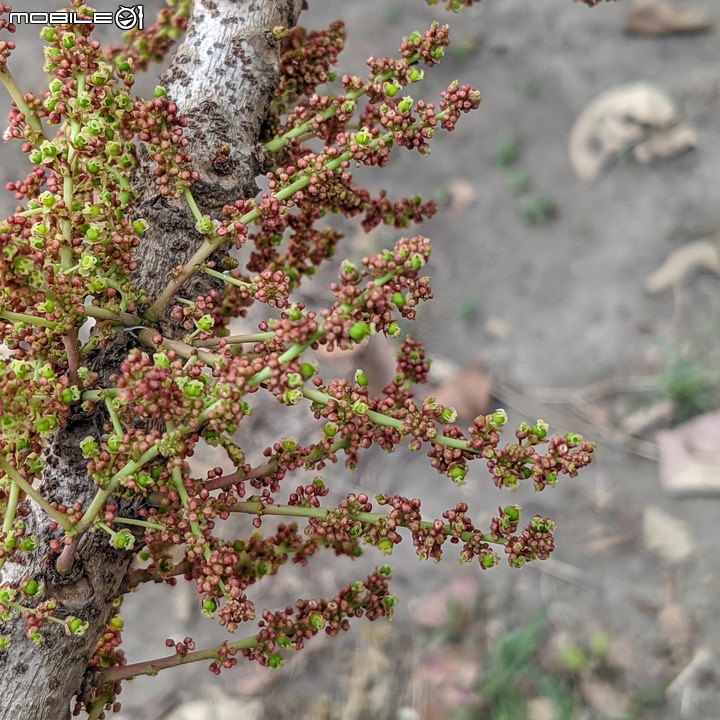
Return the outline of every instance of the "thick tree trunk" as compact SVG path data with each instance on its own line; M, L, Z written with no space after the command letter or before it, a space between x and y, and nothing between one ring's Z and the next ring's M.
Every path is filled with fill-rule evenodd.
M234 198L254 196L259 165L256 154L257 136L278 78L279 45L273 38L272 28L294 26L300 11L301 0L197 0L188 33L162 83L190 123L186 132L200 181L193 186L193 194L201 210L211 213ZM25 637L23 625L16 616L0 627L0 634L11 636L11 646L0 655L0 720L67 720L73 698L87 688L86 667L95 645L110 616L112 602L119 594L132 559L131 554L111 549L104 534L88 532L79 540L72 573L61 578L54 570L52 559L32 557L24 563L6 563L1 580L15 586L25 578L44 579L46 597L57 598L60 618L71 614L89 622L87 635L66 637L60 628L45 627L46 642L36 646ZM150 225L143 237L135 281L152 300L161 292L173 268L189 259L200 241L186 203L161 199L151 181L149 160L144 158L138 176L139 197L136 215L146 218ZM40 489L47 498L69 505L78 501L85 507L96 493L77 445L87 435L99 436L103 418L77 415L47 448L47 469ZM114 345L102 349L92 363L104 379L113 373L135 339L128 333L120 333ZM26 519L30 532L46 543L50 533L48 517L31 502L26 500L30 514ZM212 164L219 149L227 145L231 166ZM203 289L193 279L184 293L191 297Z

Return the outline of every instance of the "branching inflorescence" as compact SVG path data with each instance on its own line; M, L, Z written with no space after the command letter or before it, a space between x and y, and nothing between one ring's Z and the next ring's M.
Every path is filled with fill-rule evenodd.
M498 562L501 547L513 567L548 557L553 548L553 521L537 516L521 527L519 505L502 507L484 530L474 524L462 502L433 520L422 517L420 500L387 493L373 499L351 492L339 505L327 504L328 485L319 472L341 459L354 470L364 449L376 444L389 452L401 444L427 451L432 467L458 485L465 482L471 460L484 462L496 487L514 489L527 480L539 491L589 464L594 446L574 433L550 437L546 423L520 424L511 443L501 444L500 433L508 418L503 410L479 417L464 431L455 424L456 412L430 398L416 401L412 385L425 382L429 365L422 346L403 330L419 304L433 297L426 274L431 244L418 234L400 238L393 247L358 263L341 262L329 306L314 311L292 297L301 282L335 254L342 234L327 223L329 215L358 216L365 231L382 223L403 230L435 213L434 203L415 198L394 200L354 184L352 167L386 165L397 147L428 154L434 133L453 130L461 115L479 107L480 94L470 86L452 82L436 104L411 97L425 70L439 63L449 40L447 29L437 24L404 38L397 58L371 59L368 77L337 76L333 68L345 41L340 21L323 31L283 30L282 78L267 118L265 148L272 162L266 192L255 199L239 198L214 218L201 212L192 194L195 173L176 105L160 86L149 101L132 97L134 72L162 56L183 28L190 3L183 2L121 50L102 49L85 23L43 29L48 90L39 96L19 91L7 65L13 43L0 44L0 76L14 101L6 138L19 139L32 167L26 178L8 186L22 206L0 224L0 336L10 355L0 361L0 563L20 562L27 553L50 553L59 573L72 564L73 549L84 532L105 533L110 547L136 554L127 587L149 580L173 583L179 574L196 583L201 611L233 631L259 617L259 626L245 638L200 651L191 639L172 644L174 656L128 666L119 647L122 619L114 614L90 663L95 691L83 700L95 709L113 701L119 680L196 660L208 660L213 673L234 665L240 655L277 668L288 648L298 649L320 630L335 635L355 617L391 617L395 600L388 590L390 570L386 565L328 599L304 600L280 611L257 611L247 591L289 562L305 565L321 549L356 558L368 544L387 557L406 531L421 558L440 560L447 543L459 546L459 559L488 569ZM203 241L152 302L129 278L143 257L144 219L130 220L138 146L143 144L155 164L157 195L185 199ZM102 430L79 443L96 493L90 503L63 503L39 489L45 468L44 447L78 415L97 418ZM370 394L365 374L325 381L310 358L315 349L351 349L377 333L399 340L396 373L378 397ZM247 461L255 450L242 439L242 422L261 391L284 405L306 404L317 422L317 439L306 445L286 436L265 449L259 465ZM28 640L41 642L57 623L70 635L84 632L85 619L58 613L58 603L35 578L0 588L2 620L22 619ZM106 382L88 364L106 339L131 328L135 345ZM231 471L216 466L203 477L191 477L186 459L202 444L225 449ZM253 335L230 335L228 324L255 303L274 309ZM201 272L224 282L225 292L182 298L185 281ZM29 531L25 519L33 502L45 511L52 536L47 548ZM245 536L230 541L216 534L217 523L241 512L253 518ZM181 329L177 337L164 336L158 320L165 315ZM233 258L216 262L212 254L223 245L233 249ZM88 340L80 343L79 331L91 319L98 321ZM184 548L184 560L176 566L169 558L172 547ZM281 521L263 532L264 519L275 516ZM75 12L91 12L75 0Z

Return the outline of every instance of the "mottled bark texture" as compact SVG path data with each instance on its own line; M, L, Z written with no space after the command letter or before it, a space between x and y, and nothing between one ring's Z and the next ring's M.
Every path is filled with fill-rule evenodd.
M187 36L161 82L188 120L189 149L201 178L191 189L202 212L214 213L227 201L254 196L259 165L256 149L259 131L278 78L280 48L271 31L277 26L293 27L300 12L301 0L197 0ZM59 600L59 617L74 615L90 622L85 637L67 637L59 627L45 627L46 641L37 647L25 638L23 624L16 616L0 627L0 632L13 638L10 648L0 655L0 720L67 720L73 697L91 688L92 678L86 671L88 659L111 614L111 604L121 591L131 560L131 554L111 549L104 533L87 532L79 539L72 572L61 578L54 569L54 558L33 555L23 563L6 563L1 578L16 586L25 578L44 579L46 594ZM152 163L144 156L137 176L138 200L134 214L150 222L137 257L139 266L134 279L150 299L157 297L168 280L171 270L187 260L201 241L185 201L161 199L152 182ZM87 507L96 490L86 472L86 464L78 448L80 439L90 434L98 438L104 419L98 411L91 419L78 413L47 447L47 468L40 489L47 498L69 505L76 501ZM91 364L106 379L136 341L130 333L120 332L117 340L98 351ZM31 502L26 500L28 526L46 547L50 533L48 517ZM191 297L210 288L198 277L187 282L182 294ZM229 147L229 162L213 165L212 159L223 144Z

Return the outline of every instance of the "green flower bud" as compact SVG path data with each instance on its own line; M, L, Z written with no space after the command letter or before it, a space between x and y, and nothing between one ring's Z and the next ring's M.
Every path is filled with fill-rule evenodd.
M215 600L210 598L203 600L202 607L203 615L208 616L212 615L217 609L217 604Z
M552 472L545 474L545 480L546 484L552 486L556 485L557 481L557 474Z
M0 636L0 652L1 652L8 649L11 645L11 640L10 636Z
M214 318L210 315L206 314L196 321L197 326L201 331L206 332L212 329L215 323Z
M35 630L31 630L33 631L28 632L26 636L33 644L38 645L42 644L44 642L44 638L40 632Z
M56 28L49 26L44 28L41 32L41 37L48 42L52 42L57 39L58 32Z
M418 254L414 254L410 261L410 265L411 269L417 271L421 269L425 264L425 260L422 255Z
M392 554L393 547L393 543L388 537L383 537L377 542L377 547L383 555L387 556Z
M40 150L44 158L48 158L52 159L57 155L58 151L57 147L53 143L49 141L45 141L40 145Z
M311 613L308 619L311 627L317 630L322 629L326 626L326 621L323 616L319 613Z
M302 390L298 389L287 389L283 394L283 402L287 405L296 405L302 400L303 396Z
M66 404L70 404L78 400L80 395L79 390L76 386L72 388L66 388L60 392L60 398L61 401Z
M169 368L170 364L170 360L168 356L165 352L158 352L153 354L154 364L159 367L165 368Z
M87 109L92 105L92 101L90 96L87 92L79 93L76 101L79 108L83 109Z
M120 550L130 550L134 547L135 539L131 532L126 528L115 533L110 540L110 545Z
M87 630L90 623L84 622L79 618L75 617L68 617L65 622L66 628L69 634L80 636L84 635Z
M38 149L34 149L29 155L29 159L31 163L37 165L42 163L43 157L42 152Z
M513 475L510 474L503 477L502 483L503 487L513 490L517 489L518 485L518 479Z
M582 436L576 433L568 433L565 437L565 442L571 447L576 446L582 444L583 440Z
M364 127L363 129L357 132L355 136L355 140L358 145L362 146L366 146L372 140L372 136L370 132Z
M459 485L464 484L464 480L467 474L468 469L465 465L453 464L449 469L448 475L453 482Z
M268 656L267 661L268 667L273 668L278 668L285 664L284 663L283 657L276 653L274 653Z
M75 45L76 39L74 34L69 32L62 35L61 42L62 46L66 49L72 49Z
M28 536L30 537L25 537L20 541L19 548L20 552L31 552L35 550L39 545L39 539L34 536Z
M93 293L99 293L103 291L107 288L107 283L106 279L98 276L94 276L96 277L91 278L88 284L89 289Z
M401 333L400 327L397 322L391 322L388 327L385 334L389 337L398 337Z
M113 616L109 622L110 627L120 630L124 628L124 623L123 619L119 616Z
M100 172L100 164L93 160L89 160L86 164L85 168L89 174L94 175Z
M26 595L30 597L36 595L40 589L40 586L36 580L31 579L21 588L22 592Z
M414 67L411 67L407 74L408 81L411 83L415 83L423 80L424 76L424 71Z
M371 332L370 325L364 321L356 321L350 328L348 332L349 337L356 342L361 342L369 336Z
M184 394L185 395L190 398L197 398L203 395L205 391L205 385L200 379L189 379L184 385L182 389Z
M117 452L122 444L122 440L119 436L115 434L110 434L107 439L106 444L108 448L111 452Z
M10 587L4 587L0 589L0 605L6 605L9 603L14 601L16 596L17 591Z
M195 228L200 234L206 235L212 233L213 229L213 221L208 215L204 215L201 219L196 222Z
M541 440L546 436L550 425L544 421L538 418L538 421L530 428L529 433L530 434Z
M405 298L402 293L396 291L391 297L391 301L394 305L400 309L405 306L406 303Z
M446 407L441 411L440 416L440 421L444 423L454 423L457 419L457 412L454 408L450 407Z
M292 647L292 642L286 635L282 634L278 634L276 638L276 642L280 647L288 649L288 648Z
M484 552L481 556L480 563L483 568L488 569L496 565L497 563L497 557L494 553Z
M509 505L504 508L503 511L504 516L508 518L509 520L514 522L518 520L520 515L518 506L513 505Z
M408 112L412 109L414 102L413 98L409 96L405 96L398 104L398 110L402 113Z
M291 453L296 451L298 446L298 442L297 438L292 437L288 437L281 440L281 445L284 452L289 452Z
M166 97L167 93L165 89L161 86L156 86L156 87L153 92L153 97L157 99L157 98Z
M363 387L368 386L368 379L362 369L357 369L354 376L355 382L358 386Z
M378 573L386 577L390 575L392 570L390 566L386 565L379 568Z
M139 235L146 231L149 226L146 220L142 218L138 218L132 222L132 226L135 232Z
M312 378L315 375L316 369L312 364L307 362L303 362L299 368L301 374L305 380Z
M353 100L345 100L341 106L342 113L350 114L355 110L356 104Z
M352 409L355 414L362 416L367 414L369 408L368 404L362 401L358 400L353 404Z
M334 438L337 433L338 429L335 423L330 422L325 425L323 429L323 433L326 438L330 439Z
M386 82L384 86L384 91L387 97L393 98L402 87L395 81L390 82Z

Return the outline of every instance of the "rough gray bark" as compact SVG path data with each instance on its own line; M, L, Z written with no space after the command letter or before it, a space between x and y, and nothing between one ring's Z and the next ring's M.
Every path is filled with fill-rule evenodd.
M212 213L230 200L255 195L259 165L256 155L257 137L278 78L279 46L271 33L275 26L293 27L300 12L301 0L197 0L186 39L175 55L172 67L161 81L190 123L185 134L201 180L193 186L193 194L202 211ZM45 597L54 596L59 602L58 617L73 615L89 621L90 627L85 637L66 637L60 628L45 628L46 642L37 647L25 638L23 625L16 616L0 627L0 633L11 636L12 646L0 656L0 720L67 720L73 697L92 687L92 679L86 672L87 662L111 614L111 604L121 591L133 556L110 548L105 534L88 532L79 539L73 571L61 578L54 570L53 557L40 558L36 552L21 563L8 562L2 570L2 581L15 585L28 578L42 579L46 585ZM192 216L183 201L164 200L158 195L148 173L149 162L143 158L137 183L140 194L135 215L145 217L151 225L143 237L135 282L155 299L167 282L170 270L188 259L200 242ZM78 448L80 439L90 434L99 437L103 419L98 413L92 418L77 414L47 447L47 470L40 488L46 498L70 505L76 501L87 507L96 490L85 471L85 462ZM103 378L110 376L135 339L123 331L112 344L99 350L92 363ZM26 500L27 526L45 544L51 535L47 516L32 503ZM228 145L230 163L212 164L221 146ZM186 294L192 295L202 288L192 279Z

